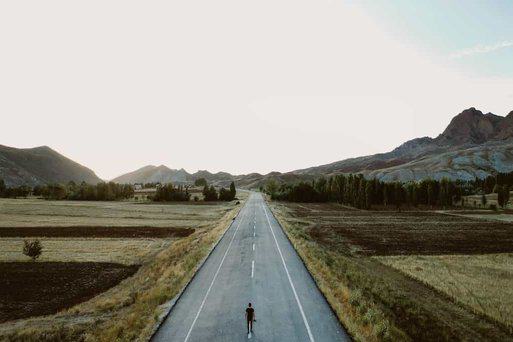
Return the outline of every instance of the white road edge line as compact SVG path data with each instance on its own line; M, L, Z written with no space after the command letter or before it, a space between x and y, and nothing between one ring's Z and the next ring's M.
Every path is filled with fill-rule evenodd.
M263 204L261 209L263 209L267 219L269 226L269 228L272 234L281 259L294 295L299 308L301 314L311 342L316 342L313 336L308 322L302 306L293 283L287 267L282 253L277 241L275 234L273 230L266 210Z
M255 277L254 276L254 261L253 259L252 263L251 278Z
M217 277L226 257L228 252L229 251L239 228L245 217L241 217L241 219L238 224L233 235L220 263L218 268L215 273L211 283L203 299L199 309L191 325L185 338L184 342L187 342L193 329L196 322L201 312L203 307Z

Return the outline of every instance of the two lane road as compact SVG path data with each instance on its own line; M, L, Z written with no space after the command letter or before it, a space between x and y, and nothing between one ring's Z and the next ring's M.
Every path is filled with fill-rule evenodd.
M251 193L250 197L220 242L187 288L151 341L182 341L186 342L205 341L259 341L351 341L348 337L280 227L260 194ZM247 335L245 319L245 309L250 301L254 306L256 318L252 336Z

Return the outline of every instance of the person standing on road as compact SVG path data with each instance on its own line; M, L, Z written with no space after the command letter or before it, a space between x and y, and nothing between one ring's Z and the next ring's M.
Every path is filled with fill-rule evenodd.
M247 308L246 309L246 315L245 313L247 324L248 334L253 331L252 330L253 322L256 321L256 317L254 309L251 303L249 303Z

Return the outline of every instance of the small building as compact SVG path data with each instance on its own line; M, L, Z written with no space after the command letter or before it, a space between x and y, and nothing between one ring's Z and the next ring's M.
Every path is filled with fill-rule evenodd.
M145 201L152 200L155 196L157 192L157 188L142 188L138 189L134 189L134 193L133 198L136 201Z

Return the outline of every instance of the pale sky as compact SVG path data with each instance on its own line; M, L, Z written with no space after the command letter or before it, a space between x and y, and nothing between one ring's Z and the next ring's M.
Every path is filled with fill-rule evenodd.
M17 147L49 146L70 158L93 169L101 178L109 179L149 164L196 170L225 171L237 174L253 172L287 171L390 150L409 139L440 134L454 115L470 107L504 116L513 109L513 7L510 1L363 1L359 2L315 1L53 1L0 1L0 144Z

